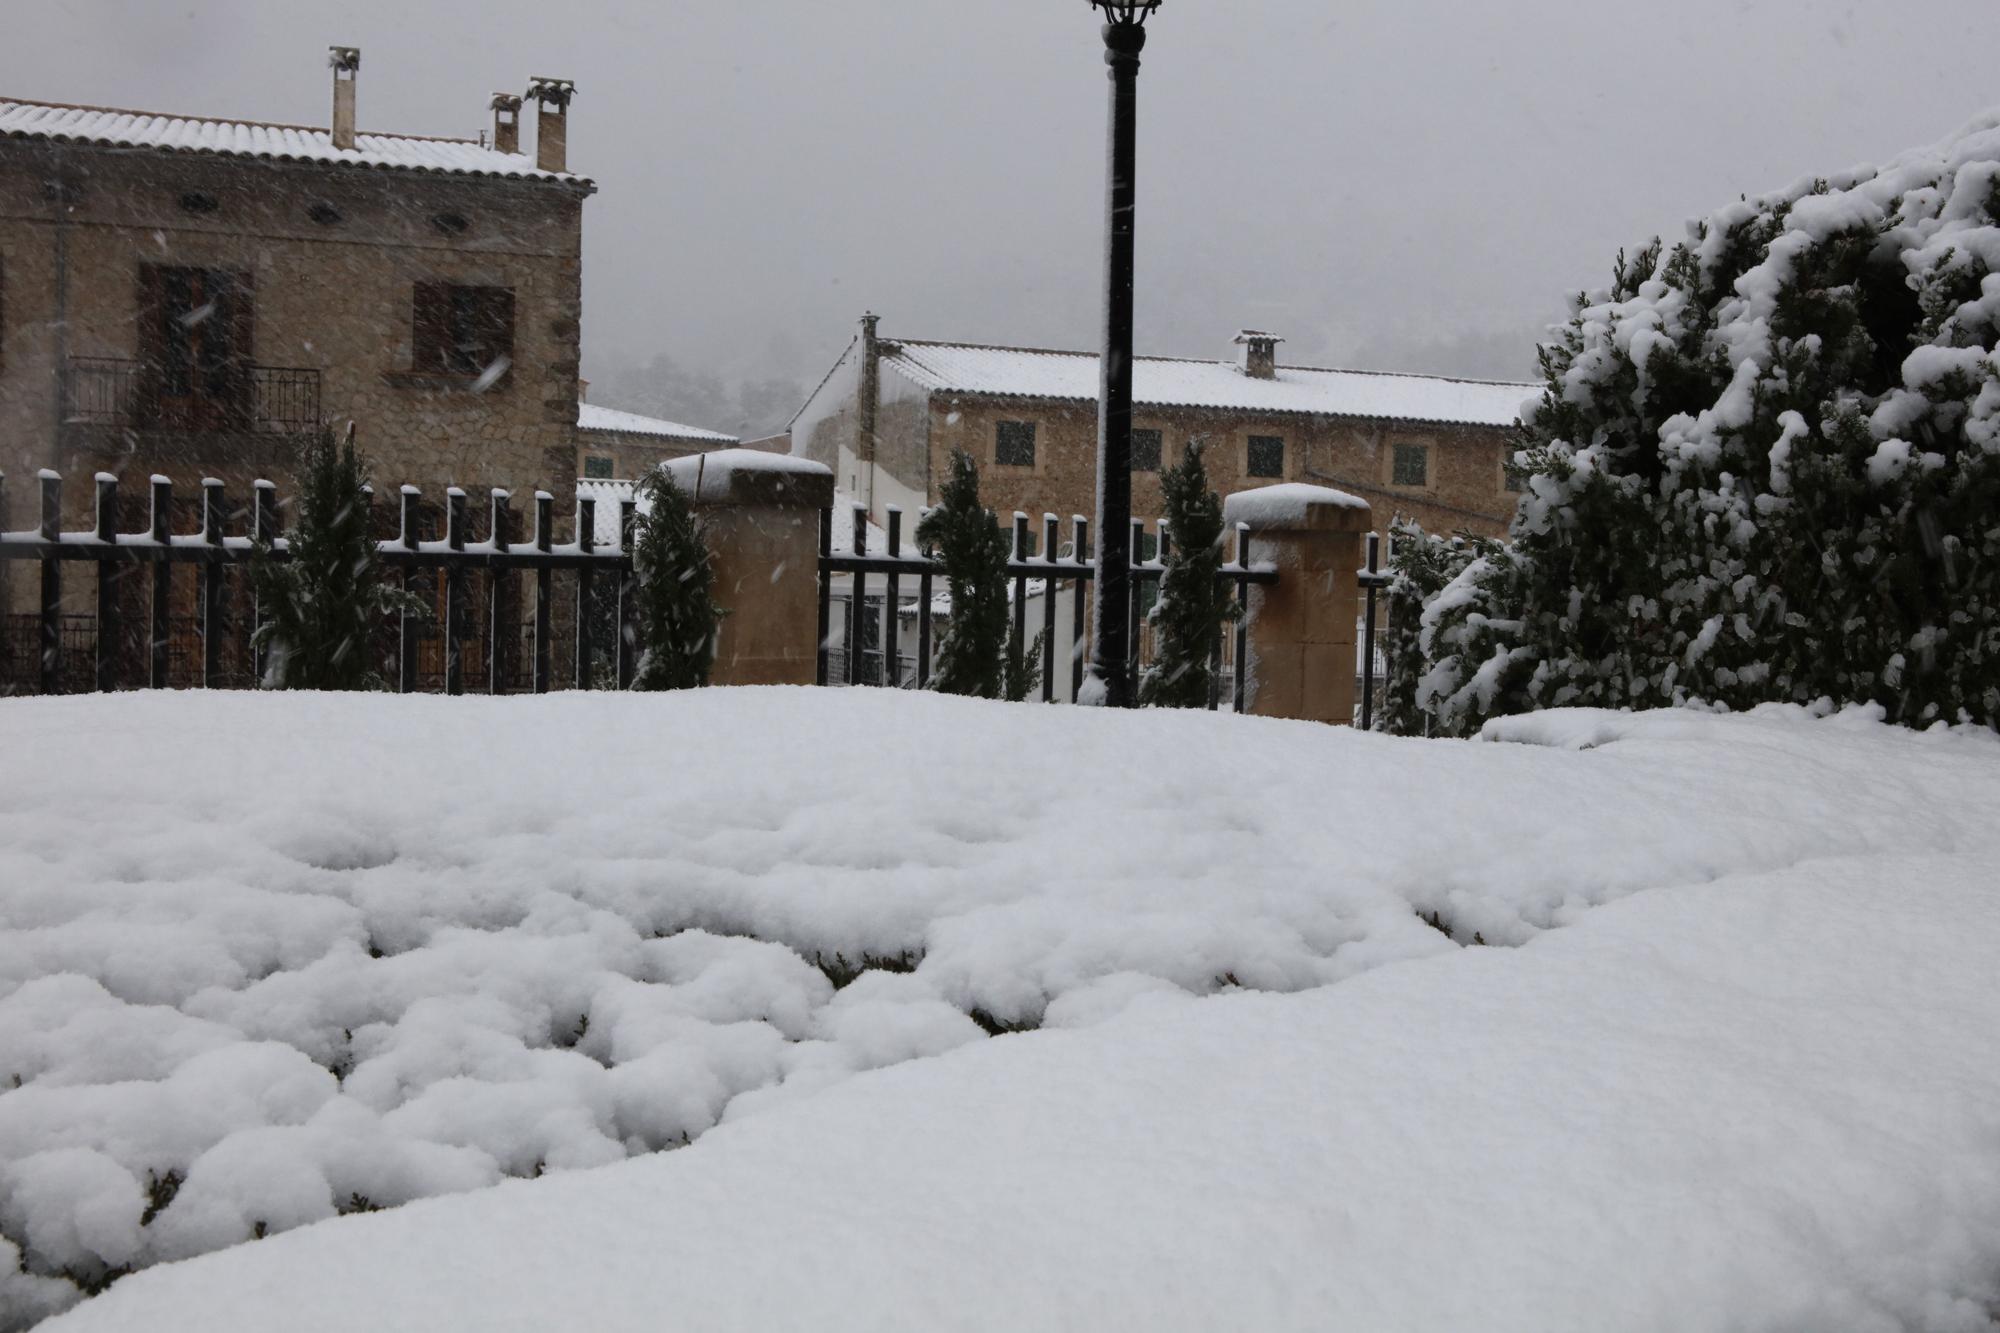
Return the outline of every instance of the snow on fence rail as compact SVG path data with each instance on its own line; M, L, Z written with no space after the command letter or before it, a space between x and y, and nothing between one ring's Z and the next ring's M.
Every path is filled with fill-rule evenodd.
M834 510L823 510L821 519L818 684L905 686L899 651L902 578L916 578L915 627L918 640L910 686L926 688L932 670L934 583L943 573L942 563L925 554L908 554L902 547L902 511L891 506L886 514L888 552L874 556L867 552L868 511L858 504L852 511L852 554L834 553ZM1095 561L1081 556L1089 547L1089 523L1082 515L1071 518L1071 556L1059 557L1060 524L1056 514L1044 514L1040 555L1031 555L1029 517L1016 511L1007 571L1012 580L1009 654L1018 672L1027 647L1029 603L1040 602L1041 701L1058 700L1058 658L1069 656L1069 700L1081 690L1087 651L1087 605L1082 585L1095 582ZM1239 614L1229 635L1218 633L1210 654L1210 710L1220 707L1224 680L1228 680L1234 712L1244 712L1246 676L1236 665L1247 660L1247 614ZM1251 584L1275 584L1280 576L1274 565L1248 561L1248 528L1237 524L1235 558L1218 570L1218 579L1233 586L1238 607L1247 610ZM1157 558L1133 560L1129 585L1131 625L1141 627L1146 585L1158 586L1170 551L1170 529L1160 522ZM846 600L844 627L833 623L834 576L851 574L854 586ZM1070 585L1068 653L1057 652L1060 584ZM884 579L879 624L871 631L866 579L872 574ZM1143 663L1144 633L1131 634L1131 667L1135 674ZM1132 520L1131 551L1145 549L1144 520ZM896 665L891 675L870 667L871 662ZM841 650L832 649L838 627Z
M203 480L198 533L174 532L174 488L163 476L151 478L149 527L142 533L119 532L119 479L101 472L95 479L95 527L85 532L62 532L62 479L42 472L38 528L0 534L0 561L37 561L40 567L38 611L8 617L0 643L0 693L109 691L124 686L255 684L265 663L247 646L265 611L231 569L246 569L262 547L274 559L288 559L287 540L278 534L276 487L258 480L245 534L227 534L230 511L223 482ZM587 690L600 681L602 639L612 639L607 662L618 685L628 685L633 674L631 502L622 502L619 544L603 549L595 544L593 499L580 498L576 541L555 543L552 495L536 492L534 536L524 545L511 539L516 517L508 491L494 489L486 539L470 541L466 492L448 489L442 540L423 539L427 516L419 488L403 486L397 534L376 543L383 564L401 572L404 588L430 592L441 633L420 614L405 612L388 625L383 646L399 693L417 692L429 682L454 695L479 682L492 694L518 688L545 693L555 682L555 643L559 633L571 643L570 683ZM63 566L77 562L95 564L95 615L65 612ZM144 602L143 672L130 660L122 625L137 602ZM175 615L174 566L195 568L194 615ZM561 570L574 578L573 615L558 618L553 576ZM514 593L515 574L533 574L526 597ZM146 590L130 578L141 566L151 570ZM235 599L251 604L247 619L233 610ZM523 624L508 627L526 602L530 606ZM90 670L77 670L76 658L88 650ZM465 653L468 637L478 642L476 656Z

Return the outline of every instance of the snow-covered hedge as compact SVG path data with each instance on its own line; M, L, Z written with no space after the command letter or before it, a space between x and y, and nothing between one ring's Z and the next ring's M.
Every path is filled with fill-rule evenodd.
M1581 298L1561 339L1541 352L1547 392L1526 420L1534 443L1516 459L1530 472L1506 548L1474 562L1427 608L1421 638L1425 672L1418 698L1436 732L1471 734L1487 716L1555 705L1638 707L1701 700L1738 708L1765 701L1875 701L1902 723L2000 720L2000 116L1992 113L1942 145L1733 205L1692 226L1685 241L1620 258L1610 290Z
M2000 746L1955 735L1909 735L1852 719L1659 717L1618 720L1628 742L1584 753L1518 745L1437 746L1224 714L1008 707L906 692L799 689L487 700L355 695L135 694L0 704L0 864L0 1327L16 1327L120 1273L357 1211L650 1153L868 1071L983 1041L990 1031L1090 1026L1127 1008L1231 990L1302 991L1472 942L1519 944L1633 892L1855 852L1975 846L2000 795ZM1595 744L1601 722L1526 719L1562 744Z

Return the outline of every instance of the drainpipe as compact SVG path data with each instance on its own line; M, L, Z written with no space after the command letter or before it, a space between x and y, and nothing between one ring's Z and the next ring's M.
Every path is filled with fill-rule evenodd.
M59 176L51 185L51 197L55 206L53 257L54 261L55 314L52 325L55 366L52 424L46 466L61 469L61 439L66 410L70 379L68 360L68 292L67 235L71 196L69 183Z

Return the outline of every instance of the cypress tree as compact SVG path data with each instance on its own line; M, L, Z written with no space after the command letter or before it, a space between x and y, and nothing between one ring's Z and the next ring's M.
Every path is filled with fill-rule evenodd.
M376 632L386 615L406 610L424 613L423 601L386 583L369 523L364 491L369 476L350 423L339 444L330 428L323 428L303 444L297 471L300 489L294 524L286 531L288 558L280 562L267 547L256 552L249 572L266 619L252 640L255 647L269 650L262 686L281 689L370 690L386 688L372 648Z
M1188 445L1182 461L1160 475L1171 542L1160 582L1160 596L1148 617L1155 630L1155 662L1140 681L1140 706L1179 708L1206 708L1210 690L1210 656L1224 622L1236 612L1218 577L1222 562L1223 512L1221 500L1209 486L1199 442Z
M952 451L949 478L940 493L941 503L926 513L915 531L918 544L942 561L952 609L950 621L941 639L931 688L943 693L1016 700L1025 698L1038 672L1043 647L1039 638L1016 667L1009 646L1007 572L1010 544L993 511L981 504L977 466L964 450Z
M707 685L711 673L722 610L713 600L714 572L705 535L689 494L679 488L665 468L655 468L639 486L634 552L639 652L632 688L647 691L691 688Z

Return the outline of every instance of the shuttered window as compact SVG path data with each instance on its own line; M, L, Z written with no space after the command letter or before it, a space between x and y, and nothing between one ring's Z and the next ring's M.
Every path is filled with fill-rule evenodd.
M1248 476L1259 478L1282 478L1284 474L1284 441L1282 437L1252 435L1248 438L1246 468Z
M996 424L995 464L1000 466L1031 467L1035 466L1036 424L1032 422L1002 421Z
M1162 466L1163 434L1160 430L1136 429L1132 433L1131 458L1133 472L1159 472Z
M511 364L514 349L515 295L510 288L423 282L414 287L412 327L412 369L418 372L474 377L503 375Z

